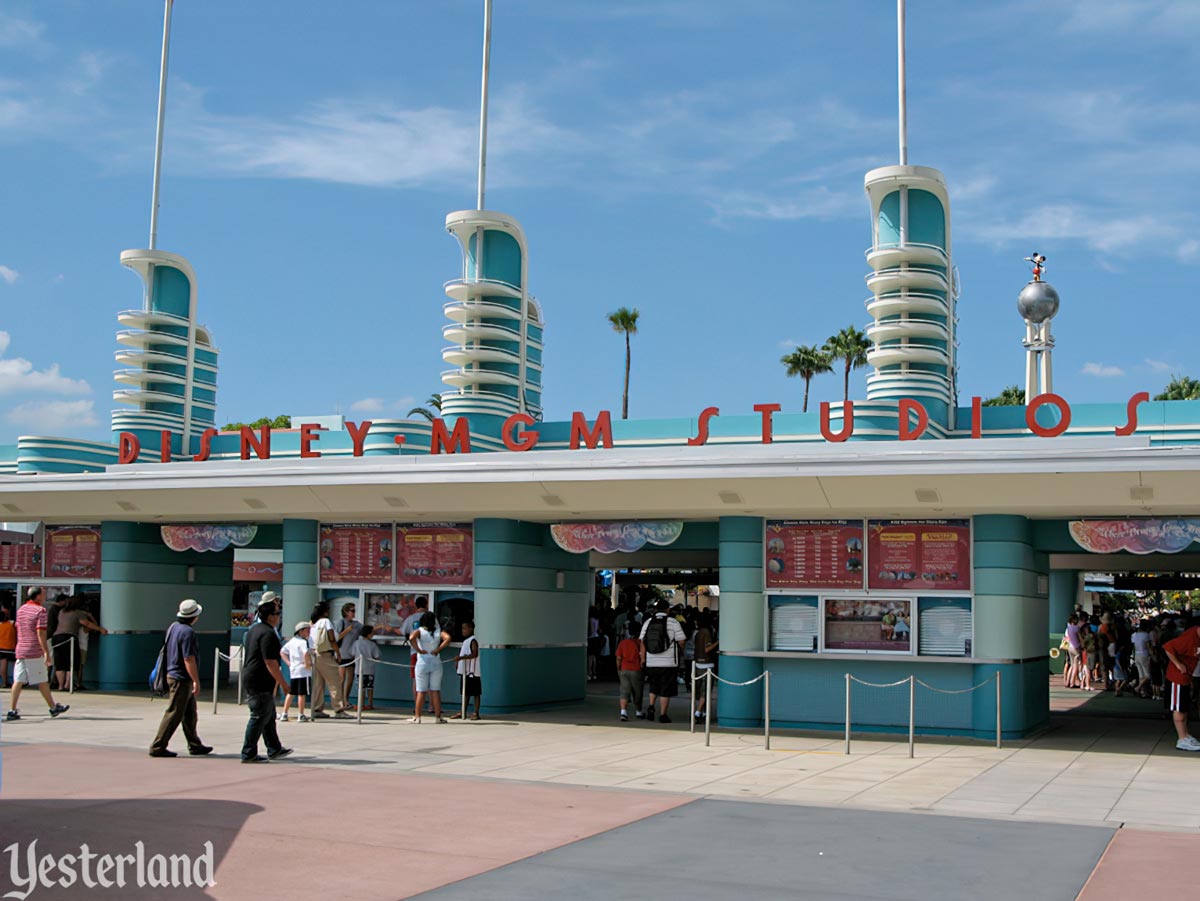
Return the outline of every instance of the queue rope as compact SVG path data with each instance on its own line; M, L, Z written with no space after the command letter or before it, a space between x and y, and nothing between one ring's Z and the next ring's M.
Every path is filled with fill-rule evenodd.
M880 688L889 688L909 684L908 678L889 683L875 683L862 680L852 674L847 677L852 681L867 687Z
M942 694L955 695L969 693L991 684L995 682L995 676L968 688L953 690L939 688L928 684L919 679L915 680L917 684L929 690Z

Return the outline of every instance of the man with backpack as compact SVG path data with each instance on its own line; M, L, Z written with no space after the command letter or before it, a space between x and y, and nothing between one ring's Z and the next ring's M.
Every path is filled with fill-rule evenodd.
M166 633L163 658L160 664L165 670L169 700L158 730L149 750L149 757L176 758L176 753L167 748L175 730L182 726L190 755L203 756L211 753L213 748L202 743L197 730L197 699L200 689L198 662L198 642L193 626L203 609L195 600L187 599L180 604L175 622L170 625Z
M668 616L668 605L660 600L654 606L652 616L646 620L642 627L640 638L642 645L642 661L646 671L646 682L649 693L649 704L645 718L652 723L655 719L655 705L658 700L658 722L671 723L667 714L670 698L675 696L678 690L677 673L680 652L687 637L676 618Z

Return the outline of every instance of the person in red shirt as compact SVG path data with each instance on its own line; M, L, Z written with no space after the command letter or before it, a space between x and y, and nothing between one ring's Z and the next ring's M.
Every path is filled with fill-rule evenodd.
M628 722L628 704L632 701L634 705L635 715L639 720L645 717L642 711L643 679L641 658L642 654L641 642L631 634L629 623L625 625L623 637L616 648L616 657L620 689L620 721Z
M1162 648L1169 662L1166 672L1168 684L1168 703L1178 738L1176 749L1187 751L1200 751L1200 742L1189 733L1187 726L1188 713L1191 705L1191 686L1192 674L1200 661L1200 627L1193 626L1174 639L1163 644Z

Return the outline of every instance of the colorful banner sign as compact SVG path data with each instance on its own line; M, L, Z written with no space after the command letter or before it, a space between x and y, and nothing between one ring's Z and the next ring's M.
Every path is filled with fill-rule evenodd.
M99 580L101 576L101 532L99 527L89 526L58 526L46 528L45 555L46 559L45 574L47 578L68 577L78 580Z
M0 544L0 577L23 578L42 577L42 560L43 552L40 544L31 543Z
M871 520L868 524L868 588L887 590L970 590L971 583L970 522L965 519L949 520Z
M1115 553L1123 551L1141 555L1156 553L1178 553L1185 550L1192 544L1200 540L1200 519L1133 519L1129 520L1090 520L1069 522L1069 528L1072 538L1084 549L1098 553Z
M243 547L249 544L257 533L257 525L178 525L161 527L161 533L165 544L171 549L178 552L190 550L200 552L220 552L231 546Z
M620 521L596 523L567 523L551 525L551 532L555 542L561 549L574 553L596 551L602 553L631 552L639 550L648 543L660 546L670 545L680 537L683 527L682 521Z
M471 524L441 523L397 525L397 561L395 581L402 584L425 585L470 586L473 580L473 533Z
M391 524L350 524L323 524L320 529L319 564L319 581L323 583L386 583L392 581L393 546L393 533Z
M823 588L863 588L864 558L863 525L861 520L808 520L804 521L767 521L765 538L765 585L767 589Z
M825 649L831 651L881 652L903 654L912 654L912 599L825 599Z

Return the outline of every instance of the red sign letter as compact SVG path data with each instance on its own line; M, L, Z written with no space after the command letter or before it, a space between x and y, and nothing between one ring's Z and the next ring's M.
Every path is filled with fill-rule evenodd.
M353 443L353 456L360 457L364 455L364 446L365 438L372 424L372 421L365 421L359 426L352 422L346 421L346 428L352 439Z
M982 398L978 396L972 397L972 425L971 438L978 439L982 437Z
M1131 435L1136 431L1138 422L1137 411L1138 404L1150 401L1150 395L1144 391L1135 394L1129 400L1127 406L1127 422L1125 426L1116 428L1115 435L1120 436L1126 436Z
M443 419L435 418L432 422L431 449L430 454L455 453L471 453L470 443L469 422L464 418L459 418L455 423L452 433L448 433Z
M531 449L538 443L540 436L537 432L524 430L535 424L535 420L526 414L518 413L507 418L501 430L501 437L506 448L511 451L527 451ZM518 424L524 426L519 441L512 433L513 427Z
M136 462L140 453L140 442L136 435L128 432L121 432L119 438L119 451L118 464L128 464Z
M689 439L687 443L690 446L701 446L707 443L708 437L708 425L711 418L719 415L719 408L715 407L707 407L701 413L698 422L697 436Z
M753 410L762 414L762 443L772 443L772 417L774 413L781 410L781 405L777 404L754 404Z
M241 428L241 446L240 455L242 460L249 460L251 448L258 458L265 460L270 458L270 443L271 427L262 425L260 433L261 437L256 437L252 429L244 424Z
M209 428L204 430L201 436L201 441L200 452L192 458L194 461L203 462L208 460L210 456L212 439L219 434L219 430L215 428Z
M1032 433L1040 437L1055 437L1065 432L1069 427L1071 420L1071 408L1065 399L1055 393L1046 393L1037 396L1029 404L1026 409L1026 420L1027 426ZM1057 425L1049 427L1043 427L1036 421L1036 414L1039 408L1046 404L1051 404L1057 407L1061 413L1060 421Z
M611 417L609 411L601 411L598 415L593 429L589 430L587 422L581 412L573 412L572 417L569 447L576 450L580 445L581 439L588 449L594 449L602 439L604 448L613 448L613 441L611 431Z
M323 429L318 424L302 424L300 427L300 458L318 458L322 456L320 451L311 450L311 444L320 439L319 432Z
M171 431L162 429L160 443L160 461L166 463L171 461Z
M901 441L917 440L927 429L929 419L927 411L921 403L909 398L902 398L899 402L898 410L899 418L898 436ZM915 429L910 430L909 425L910 412L917 412L917 424Z
M854 422L853 401L845 401L843 407L843 425L841 431L836 434L832 433L829 426L830 420L830 402L822 402L820 410L820 431L824 439L831 442L844 442L853 434Z

